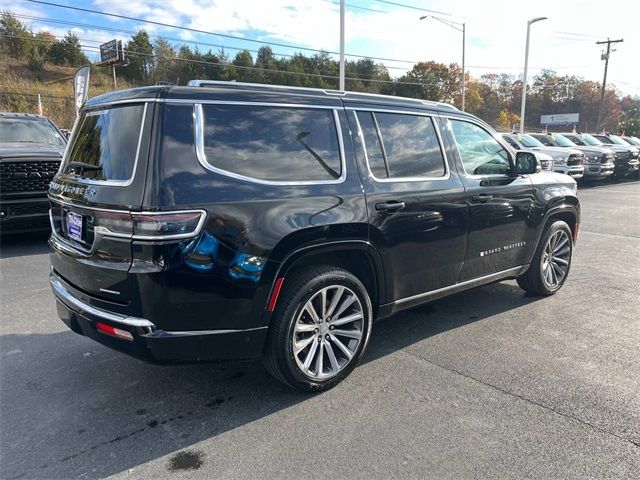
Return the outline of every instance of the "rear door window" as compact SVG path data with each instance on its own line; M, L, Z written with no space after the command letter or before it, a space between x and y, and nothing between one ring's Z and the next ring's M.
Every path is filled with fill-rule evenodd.
M145 108L144 104L120 106L83 113L70 145L61 170L62 173L92 180L126 182L133 178L138 151Z
M202 105L195 108L202 108L202 139L198 140L202 145L203 161L218 171L260 181L290 183L325 182L339 181L343 172L337 126L332 109L274 107L266 106L240 106Z
M427 178L434 178L443 177L446 173L444 158L433 122L430 116L377 112L357 112L358 119L363 135L370 171L376 179Z

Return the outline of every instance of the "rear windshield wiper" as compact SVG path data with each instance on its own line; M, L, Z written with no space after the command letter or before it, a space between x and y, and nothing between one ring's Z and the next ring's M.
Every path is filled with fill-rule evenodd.
M70 167L74 170L77 168L78 169L78 173L83 174L85 170L88 171L100 171L102 170L102 166L98 166L91 164L83 162L76 161L72 161L67 165Z

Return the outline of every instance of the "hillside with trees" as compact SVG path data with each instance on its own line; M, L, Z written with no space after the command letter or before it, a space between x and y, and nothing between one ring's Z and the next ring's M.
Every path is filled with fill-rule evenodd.
M202 51L185 44L175 44L160 36L153 36L144 30L140 30L124 44L129 65L117 69L118 88L154 84L159 81L183 85L192 79L230 80L332 89L338 89L339 63L327 52L310 55L298 53L288 56L276 56L269 46L262 46L256 51L242 50L232 55L223 49ZM71 76L75 68L89 62L77 36L70 32L60 39L47 32L35 33L11 14L5 12L0 15L0 110L35 111L34 94L41 94L45 108L54 120L66 128L73 121ZM346 86L348 90L402 96L451 103L460 107L462 70L456 62L448 65L432 61L418 62L404 75L393 79L384 64L365 58L346 61ZM526 127L540 130L540 114L580 113L580 130L595 130L600 98L600 83L572 75L560 75L551 70L545 70L533 78L527 98ZM510 130L519 120L522 84L516 76L505 74L487 74L476 78L466 74L466 109L499 129ZM603 118L604 129L640 136L640 98L621 94L613 85L606 90ZM89 95L93 96L111 89L110 71L94 65Z

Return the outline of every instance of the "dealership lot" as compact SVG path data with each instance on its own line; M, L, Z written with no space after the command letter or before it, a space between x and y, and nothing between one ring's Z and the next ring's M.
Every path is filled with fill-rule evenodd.
M637 478L640 467L640 187L639 181L581 187L582 226L569 280L556 296L544 299L526 296L514 282L504 282L463 293L393 317L374 325L374 334L364 361L343 384L324 394L311 396L292 391L272 379L258 363L249 362L169 367L144 364L70 332L58 319L49 286L46 234L3 241L0 264L2 312L0 362L1 478L184 477L264 477L303 478L313 475L341 478L431 477Z

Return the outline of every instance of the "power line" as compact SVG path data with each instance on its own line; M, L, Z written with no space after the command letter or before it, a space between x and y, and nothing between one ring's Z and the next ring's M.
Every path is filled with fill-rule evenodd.
M136 31L115 28L78 22L69 21L57 19L12 13L16 17L22 19L37 21L84 28L133 35L137 33ZM177 38L154 34L148 34L152 38L159 38L184 44L199 45L237 51L247 51L258 54L259 50L237 47L228 46L220 44L216 44L194 40L185 40ZM468 68L496 70L521 70L521 66L514 67L502 66L469 65ZM580 66L539 67L530 67L533 69L542 69L544 68L557 70L562 69L567 70L586 67L585 64ZM407 67L389 66L384 64L385 69L407 71ZM296 56L279 52L273 52L274 56L291 58ZM368 58L375 59L375 57L366 57ZM420 63L420 60L413 63Z
M345 4L345 7L361 10L368 11L381 14L388 14L388 12L374 9L350 4ZM340 5L340 1L328 0L319 0L326 3L330 3L336 5Z
M243 70L261 71L286 75L292 75L324 78L339 79L338 75L329 75L317 73L311 73L272 69L260 67L237 65L231 63L215 62L175 57L168 57L125 49L124 52L130 55L155 58L166 60L196 64L209 65L219 68L231 68ZM372 79L353 77L346 77L347 80L376 83L423 86L437 86L442 84L431 84L391 80ZM26 39L17 35L0 34L0 37L15 38L20 38L24 41L35 43L50 43L45 40L35 39ZM81 44L80 47L88 50L99 51L99 47ZM65 38L58 36L53 36L56 38Z
M207 35L211 35L264 45L270 45L293 49L338 55L339 52L317 49L295 45L290 45L278 42L264 41L225 34L176 25L150 20L96 10L44 1L42 0L26 0L28 2L89 13L106 16L155 25L167 28L173 28ZM396 62L401 63L419 63L412 60L393 59L382 57L373 57L364 55L344 53L346 56L358 58L371 59Z
M429 13L433 13L441 15L451 16L452 14L444 12L426 9L419 7L404 4L390 1L382 0L373 0L378 3L391 5L400 7Z

